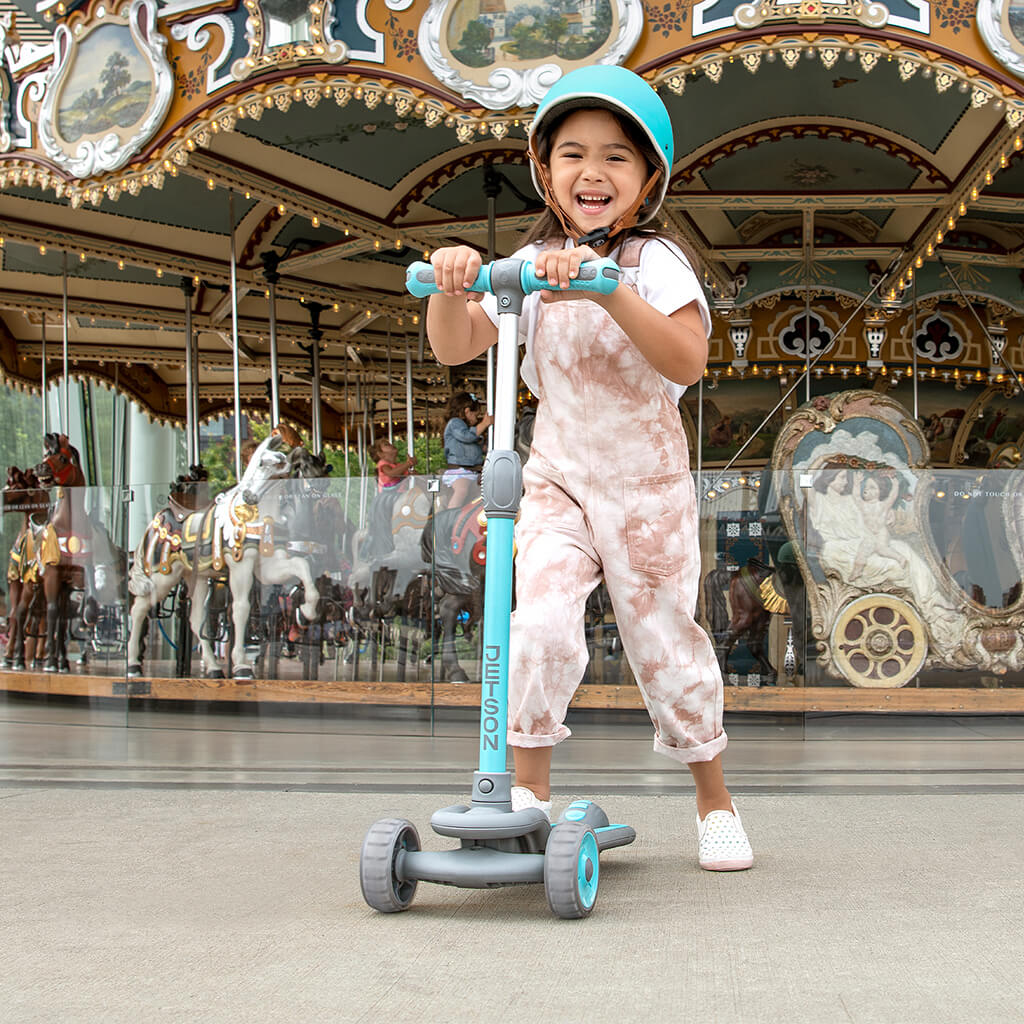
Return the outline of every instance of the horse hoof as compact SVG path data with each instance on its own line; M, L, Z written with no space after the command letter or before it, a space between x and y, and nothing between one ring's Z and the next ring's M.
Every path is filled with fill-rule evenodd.
M252 668L246 667L234 669L233 676L234 680L251 680L255 677Z

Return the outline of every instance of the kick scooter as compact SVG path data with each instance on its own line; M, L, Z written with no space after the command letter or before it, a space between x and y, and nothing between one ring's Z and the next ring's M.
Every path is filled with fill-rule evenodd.
M522 469L513 443L518 379L518 324L524 296L550 287L546 280L535 276L532 263L515 258L498 260L483 266L470 291L494 293L499 313L495 384L494 446L485 459L481 483L487 526L487 566L484 595L479 766L473 777L471 805L456 805L435 811L430 823L435 833L461 841L459 847L443 851L422 851L416 826L402 818L377 820L368 830L361 853L360 877L363 896L370 907L387 914L409 908L419 881L479 889L543 882L550 909L560 918L588 917L597 899L600 851L632 843L637 833L628 825L612 824L599 806L589 800L575 800L553 826L540 809L511 810L511 777L506 765L508 673L508 652L512 595L513 529L522 491ZM584 263L571 288L609 294L618 284L619 268L608 258ZM408 267L406 287L416 297L437 293L433 266L420 262Z

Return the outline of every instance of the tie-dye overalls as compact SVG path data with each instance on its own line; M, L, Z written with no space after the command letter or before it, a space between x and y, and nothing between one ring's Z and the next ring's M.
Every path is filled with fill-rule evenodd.
M728 740L722 728L722 677L709 637L694 620L700 564L695 494L679 411L666 392L663 379L598 303L579 300L540 305L533 347L539 401L530 456L524 470L525 493L516 530L516 601L510 644L509 744L518 747L552 746L570 735L562 720L588 663L583 621L587 597L603 577L612 602L620 637L655 727L655 750L683 762L709 761L723 750ZM626 246L619 265L637 265L640 244Z

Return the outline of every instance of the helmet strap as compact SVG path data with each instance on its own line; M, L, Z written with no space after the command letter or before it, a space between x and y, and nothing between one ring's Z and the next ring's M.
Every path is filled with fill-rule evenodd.
M609 244L620 234L636 225L638 212L660 180L662 172L658 170L652 174L628 210L623 213L611 227L600 228L582 235L555 198L549 175L539 156L531 139L527 150L529 158L533 163L543 191L545 203L559 222L568 238L573 239L577 245L588 245L597 249Z

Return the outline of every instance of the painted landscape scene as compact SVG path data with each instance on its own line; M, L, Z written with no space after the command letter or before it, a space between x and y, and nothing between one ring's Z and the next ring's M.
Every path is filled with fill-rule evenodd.
M149 66L133 42L129 28L125 25L107 25L93 32L83 41L73 57L73 67L61 93L56 125L62 138L69 142L117 128L127 128L138 122L148 108L152 93L152 76Z
M447 27L447 44L453 56L466 66L476 68L558 58L570 61L581 60L598 50L609 37L613 20L610 0L552 0L546 3L507 3L503 0L456 0Z

